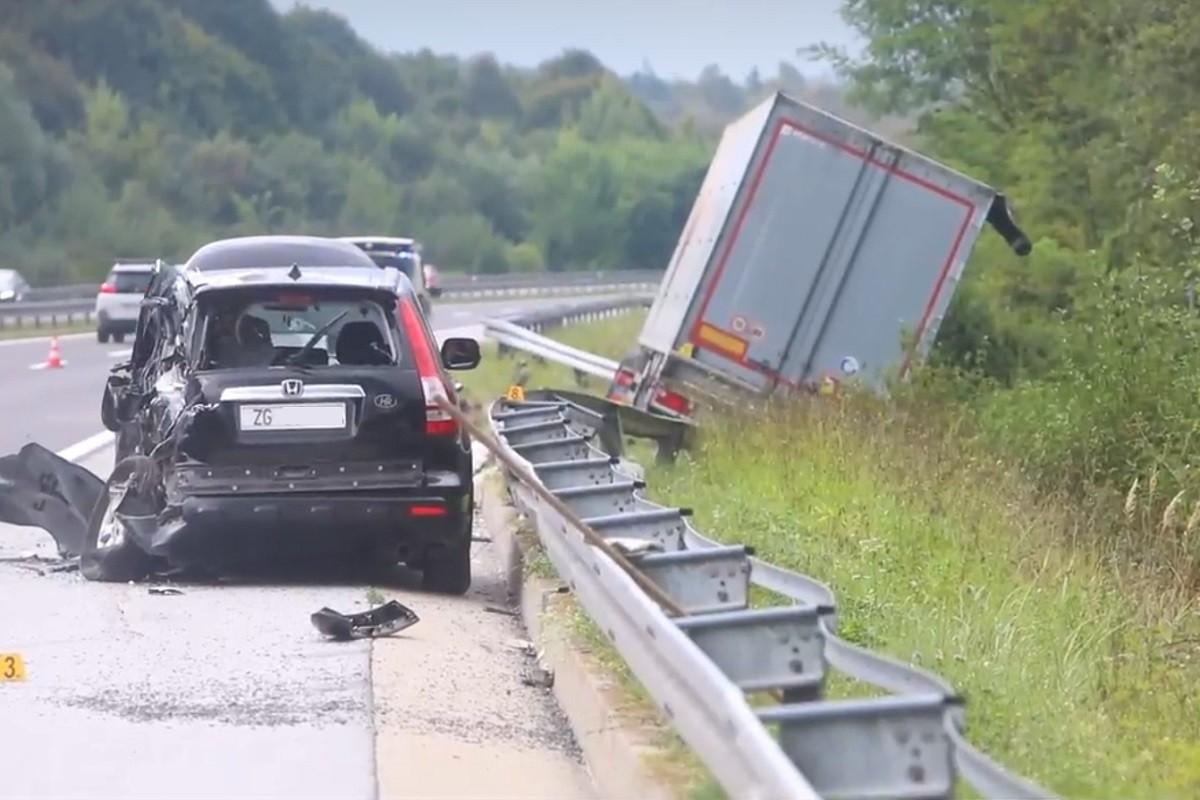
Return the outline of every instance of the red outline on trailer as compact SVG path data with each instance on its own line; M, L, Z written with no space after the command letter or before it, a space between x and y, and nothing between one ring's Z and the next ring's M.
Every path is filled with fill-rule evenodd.
M932 292L927 301L913 341L913 349L920 342L958 253L975 211L975 206L970 200L906 171L869 156L867 152L788 119L781 119L776 123L762 160L752 176L746 198L736 217L729 237L724 247L713 276L705 291L688 339L696 347L717 353L698 339L699 328L704 322L709 303L719 283L760 185L763 176L785 126L832 146L869 164L921 187L966 208L966 212ZM740 359L729 359L746 368L765 375L790 386L790 382L783 381L777 373L746 361L744 356ZM912 349L906 354L901 370L902 375L907 373L912 355Z

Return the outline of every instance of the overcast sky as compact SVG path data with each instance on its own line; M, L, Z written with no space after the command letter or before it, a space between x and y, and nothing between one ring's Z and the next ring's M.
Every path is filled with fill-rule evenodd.
M659 76L694 78L705 65L715 63L734 78L741 78L756 66L766 75L773 75L779 60L790 60L806 74L827 71L823 66L803 61L795 55L796 48L824 41L856 49L858 40L837 14L842 0L301 0L300 4L328 9L346 17L361 36L385 51L412 51L427 47L437 52L464 55L491 51L502 61L529 67L572 46L589 50L619 74L628 74L648 63ZM285 11L297 4L297 0L270 0L278 8Z

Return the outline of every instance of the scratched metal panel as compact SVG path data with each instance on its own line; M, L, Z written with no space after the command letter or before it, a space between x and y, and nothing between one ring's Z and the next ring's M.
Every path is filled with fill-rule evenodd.
M847 355L872 367L894 363L902 356L900 328L923 319L932 300L933 311L925 325L927 347L994 194L989 187L924 157L885 142L866 131L785 96L778 96L766 126L770 132L752 163L745 187L731 211L717 251L682 326L696 346L693 358L697 364L758 388L770 388L776 375L790 383L815 380L832 365L840 370ZM960 241L947 270L947 259L956 240Z
M717 241L744 180L774 105L774 97L767 99L730 124L725 129L641 332L639 340L642 345L660 352L672 352L687 334L683 329L684 320L711 261Z
M935 190L914 180L918 165L901 153L894 172L876 167L867 203L860 207L861 227L852 227L847 239L855 245L843 262L834 265L818 299L797 333L780 372L791 383L816 381L828 374L840 380L854 378L877 388L888 372L906 365L916 332L921 334L916 352L923 355L931 343L989 209L993 195L977 191L960 194Z
M782 352L794 326L800 306L813 287L821 263L862 170L861 160L835 149L825 150L782 128L764 150L767 164L726 256L724 266L706 303L701 297L702 321L708 325L696 334L694 360L757 387L766 386L766 375L749 365L758 363L769 369L779 365L771 362L773 354ZM745 357L732 357L712 337L732 337L746 343Z

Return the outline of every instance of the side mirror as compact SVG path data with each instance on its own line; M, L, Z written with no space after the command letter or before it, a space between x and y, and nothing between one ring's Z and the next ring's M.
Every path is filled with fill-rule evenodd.
M106 386L102 395L101 406L101 420L104 427L109 431L114 433L118 432L121 423L117 417L116 401L111 392L111 387Z
M102 396L101 405L101 420L105 428L113 432L117 432L121 425L131 420L136 414L142 399L141 395L131 392L131 383L128 376L119 374L113 374L108 377Z
M479 344L475 339L463 337L451 337L444 341L441 348L441 358L444 367L449 370L472 370L481 362L481 353Z

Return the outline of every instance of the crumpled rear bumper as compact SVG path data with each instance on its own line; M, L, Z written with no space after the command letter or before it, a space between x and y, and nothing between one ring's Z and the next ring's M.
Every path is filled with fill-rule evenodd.
M448 472L414 473L399 469L370 470L332 465L306 476L276 474L275 468L255 469L232 467L210 470L203 467L178 469L169 510L152 523L129 520L132 535L144 551L178 565L201 564L212 566L233 563L336 557L340 553L401 546L419 547L456 541L470 535L471 491L456 474Z
M157 486L156 468L146 457L128 458L121 482L128 487L116 502L116 516L139 549L177 566L220 566L330 557L353 551L458 542L469 537L473 510L470 476L464 480L452 472L418 472L410 465L318 465L306 475L284 474L274 467L208 467L184 464L172 471L165 510L139 487ZM0 458L0 522L42 527L54 537L63 556L80 556L91 513L106 490L106 481L36 444L28 444L16 455Z
M455 541L469 535L469 528L464 524L465 498L422 494L392 497L326 493L286 497L263 495L194 497L183 501L178 519L166 525L157 525L144 536L134 535L148 553L175 563L241 561L275 557L286 559L329 555L376 546L415 545Z

